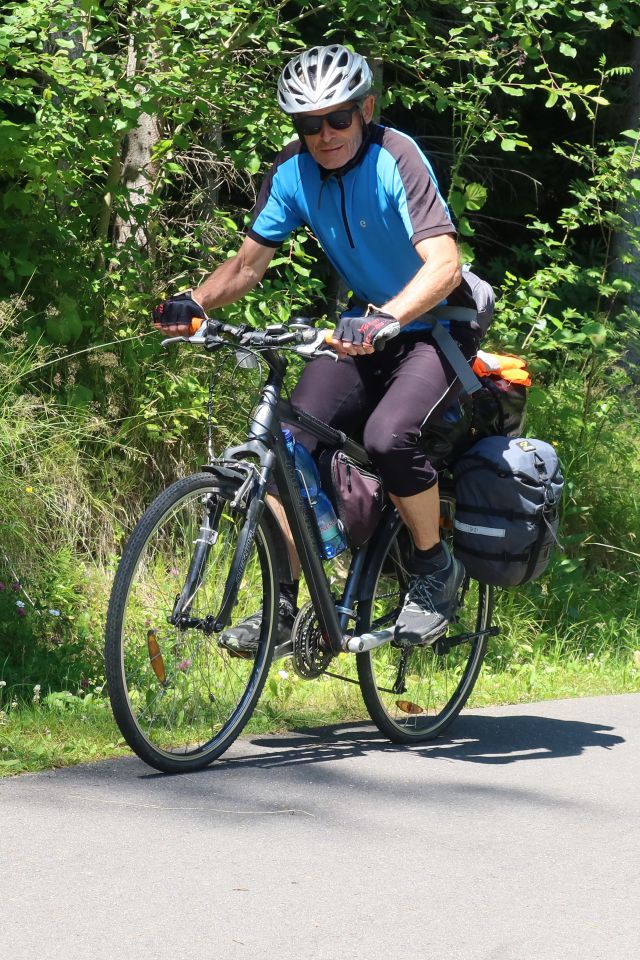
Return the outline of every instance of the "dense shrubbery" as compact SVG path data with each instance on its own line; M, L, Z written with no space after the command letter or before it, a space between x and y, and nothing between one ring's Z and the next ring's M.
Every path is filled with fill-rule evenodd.
M558 556L550 576L505 604L539 612L538 630L570 631L583 619L609 627L612 595L617 617L637 639L638 509L639 400L620 360L638 326L629 271L640 252L633 212L640 202L640 181L634 177L639 133L625 129L628 35L638 24L637 4L614 0L607 3L512 0L505 4L407 0L330 0L319 7L303 0L264 3L157 0L142 4L108 0L32 0L4 4L0 25L0 184L0 521L0 676L23 691L35 684L76 690L101 678L99 651L108 575L124 531L160 486L199 463L206 435L207 359L163 354L145 319L154 296L196 280L233 251L265 165L292 130L273 102L274 77L288 56L321 35L350 42L371 56L383 72L382 116L419 137L433 160L460 228L463 251L502 291L491 342L529 356L536 375L530 429L557 443L567 468L566 553ZM334 288L311 237L302 232L284 250L260 288L224 313L259 324L307 307L330 314ZM219 445L241 427L232 367L220 371L214 420ZM26 287L30 303L16 300Z

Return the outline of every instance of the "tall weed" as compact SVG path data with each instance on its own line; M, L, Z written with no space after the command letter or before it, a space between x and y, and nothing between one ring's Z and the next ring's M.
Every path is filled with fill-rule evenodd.
M29 345L25 334L19 332L17 321L27 305L18 298L0 305L0 678L20 688L37 683L56 686L71 676L77 684L87 674L99 669L95 651L85 642L92 630L78 629L89 598L95 587L96 572L113 551L115 511L96 478L88 448L105 429L105 424L89 410L62 404L36 388L35 372L48 359L37 343Z

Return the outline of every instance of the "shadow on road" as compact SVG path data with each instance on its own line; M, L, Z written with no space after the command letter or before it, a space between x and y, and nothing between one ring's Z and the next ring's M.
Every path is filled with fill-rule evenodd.
M610 748L625 741L623 737L611 733L614 727L588 722L526 715L497 717L470 715L458 718L453 729L454 736L444 736L427 744L409 747L391 743L367 723L341 724L301 730L293 734L251 738L251 751L249 755L222 758L224 766L267 767L321 763L362 756L375 752L394 752L408 750L427 759L443 759L486 764L506 764L523 761L578 756L588 747Z

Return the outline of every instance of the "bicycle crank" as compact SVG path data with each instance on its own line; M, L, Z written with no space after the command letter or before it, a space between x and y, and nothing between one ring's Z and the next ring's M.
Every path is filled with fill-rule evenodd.
M372 650L392 640L394 636L394 628L369 633L365 633L358 637L353 637L347 641L346 647L347 651L354 653L360 653Z
M333 657L324 640L318 620L311 601L301 607L294 621L292 629L292 643L293 647L292 658L293 668L297 675L304 679L312 679L318 677L325 672Z

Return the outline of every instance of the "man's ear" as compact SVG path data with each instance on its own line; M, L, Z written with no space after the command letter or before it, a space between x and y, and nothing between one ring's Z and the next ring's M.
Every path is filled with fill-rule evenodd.
M368 95L364 100L362 106L362 115L365 123L370 123L373 118L375 106L375 97L372 95Z

